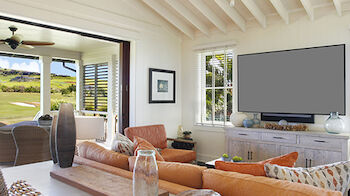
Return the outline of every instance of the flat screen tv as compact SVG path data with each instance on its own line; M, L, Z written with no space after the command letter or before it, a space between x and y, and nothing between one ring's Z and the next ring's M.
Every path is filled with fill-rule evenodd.
M326 115L333 111L345 116L345 44L338 45L298 49L260 53L240 55L237 56L238 86L238 111L243 112L276 113Z

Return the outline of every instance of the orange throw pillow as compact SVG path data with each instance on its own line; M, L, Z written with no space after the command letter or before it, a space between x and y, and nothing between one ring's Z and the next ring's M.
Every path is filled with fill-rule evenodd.
M142 138L135 136L134 139L134 156L137 156L137 152L140 150L154 150L155 152L155 156L157 161L164 161L164 159L153 145L146 140Z
M276 164L282 166L289 167L293 167L298 157L298 152L292 152L292 153L269 159L255 163L238 163L232 162L216 161L215 164L215 168L220 170L236 172L253 175L256 176L266 176L264 168L264 164L268 163L272 164Z

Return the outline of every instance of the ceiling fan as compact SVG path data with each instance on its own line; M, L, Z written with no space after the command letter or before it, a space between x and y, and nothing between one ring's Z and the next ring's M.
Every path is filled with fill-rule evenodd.
M9 38L0 40L0 44L6 44L8 45L14 50L18 47L30 49L34 48L34 46L45 46L52 45L56 44L52 42L34 41L30 41L22 40L22 36L18 34L15 34L18 28L14 26L10 26L9 28L12 33L12 36Z

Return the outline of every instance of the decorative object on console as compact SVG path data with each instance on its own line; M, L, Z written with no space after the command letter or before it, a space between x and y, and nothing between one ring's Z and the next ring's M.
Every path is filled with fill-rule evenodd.
M243 113L237 112L236 113L232 113L230 116L230 120L232 124L236 127L242 127L243 125L243 120L247 118L247 115Z
M182 125L179 125L177 133L177 137L182 137L183 135L184 130Z
M69 103L62 103L60 106L57 122L55 134L55 150L57 158L57 161L60 167L63 168L71 167L73 162L75 152L76 140L76 130L75 119L73 109L73 105ZM53 150L50 151L53 152Z
M135 164L133 172L133 194L134 196L153 195L158 195L158 169L155 156L155 151L153 150L140 150L138 153Z
M224 153L222 156L222 160L225 161L230 161L230 158L228 154Z
M42 116L37 120L39 126L51 126L51 125L53 118L48 114L46 114Z
M253 175L256 176L266 176L264 168L264 164L268 163L281 165L282 166L293 167L298 157L298 152L294 152L287 154L262 161L254 163L244 163L246 162L238 163L232 162L216 161L215 164L215 168L220 170L236 172Z
M129 156L133 156L134 152L134 144L130 139L123 135L119 133L115 136L115 138L112 143L112 150L116 152L124 154Z
M234 156L233 158L232 156L232 161L235 162L242 162L243 160L243 158L239 156Z
M8 194L7 187L2 174L2 172L0 169L0 195L3 196L8 196Z
M348 187L350 179L350 161L343 161L345 162L340 162L324 165L308 168L292 168L280 166L268 163L264 166L267 176L273 178L306 184L312 185L318 187L341 192L344 194Z
M255 128L259 128L261 123L261 122L258 117L258 114L256 113L254 113L253 123L253 127Z
M169 70L158 69L150 68L149 71L149 103L175 103L175 90L176 92L175 83L175 71Z
M329 117L328 118L325 122L324 127L327 132L333 134L338 134L343 132L344 130L344 123L342 119L339 116L338 112L331 112Z
M280 130L289 131L306 131L308 130L308 126L303 124L295 125L280 125L276 123L266 123L264 127L266 129Z
M245 128L249 128L253 127L254 123L252 119L247 118L243 120L243 124Z
M288 121L287 121L283 119L279 121L278 124L279 125L283 126L288 125Z

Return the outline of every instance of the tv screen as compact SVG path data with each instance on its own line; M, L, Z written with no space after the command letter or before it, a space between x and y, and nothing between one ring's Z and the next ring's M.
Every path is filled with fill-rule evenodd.
M316 114L325 115L331 112L339 112L339 114L345 115L345 44L339 45L300 49L241 55L237 55L238 87L238 111L243 112L287 113L310 114Z

